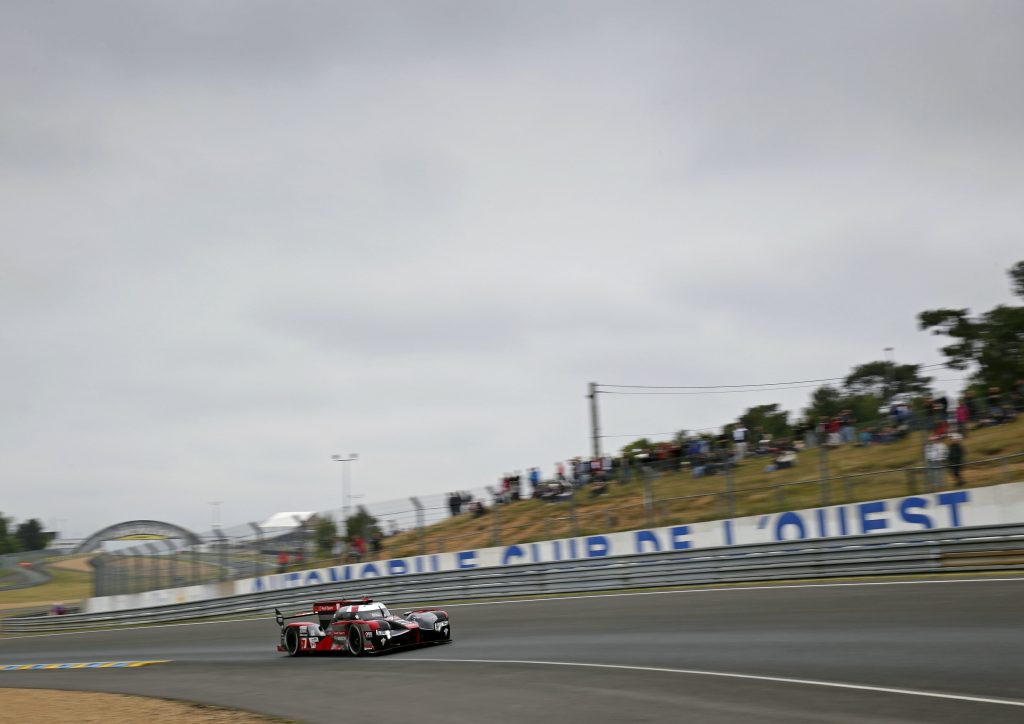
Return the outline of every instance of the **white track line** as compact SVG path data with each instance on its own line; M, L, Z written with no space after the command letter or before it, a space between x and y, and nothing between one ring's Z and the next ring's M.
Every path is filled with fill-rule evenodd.
M482 664L531 665L596 668L718 677L845 689L963 701L969 702L1024 707L1024 701L957 694L836 682L727 672L609 664L521 660L498 660L417 658L396 660L393 663L414 663L418 662Z
M1024 576L1008 578L935 579L900 581L862 582L733 586L676 589L672 590L571 595L446 604L442 602L433 605L449 608L557 601L569 601L604 598L712 593L717 592L749 592L794 589L944 584L1007 582L1024 583ZM0 637L0 647L4 641L33 638L82 635L100 633L136 631L158 628L208 625L215 624L223 626L228 624L267 620L271 619L270 615L264 616L222 620L111 627L93 630ZM311 595L310 600L319 597Z

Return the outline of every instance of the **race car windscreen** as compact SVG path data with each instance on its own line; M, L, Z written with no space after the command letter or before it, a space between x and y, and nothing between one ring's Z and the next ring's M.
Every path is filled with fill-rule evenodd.
M367 610L354 612L341 610L334 615L334 620L379 620L385 618L379 609L371 609Z

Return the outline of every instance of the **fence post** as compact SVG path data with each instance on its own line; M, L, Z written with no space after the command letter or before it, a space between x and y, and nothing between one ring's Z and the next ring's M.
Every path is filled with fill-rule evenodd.
M644 477L644 508L646 524L650 528L653 524L653 508L652 479L655 474L652 468L647 466Z
M173 588L178 587L177 580L176 560L177 546L173 539L171 540L166 540L165 543L167 545L168 577L168 588Z
M909 467L905 469L907 488L908 494L914 494L916 490L915 472L913 467Z
M263 555L262 546L263 542L262 529L256 522L250 522L249 525L254 531L256 535L255 558L255 573L256 577L262 576L262 571Z
M501 531L500 510L503 505L496 503L493 506L493 514L492 545L496 547L501 545Z
M785 485L781 484L776 486L776 491L777 503L779 507L783 510L785 510L786 504L786 500Z
M160 549L154 544L147 544L144 546L148 554L147 558L149 562L151 570L147 586L147 590L157 590L161 588L161 570Z
M578 534L578 528L576 510L575 489L570 489L570 494L568 500L570 519L571 536L576 537Z
M735 496L735 490L734 479L731 465L727 465L725 470L726 486L726 508L727 518L734 518L736 513Z
M212 533L216 536L215 541L217 548L217 559L220 569L219 580L224 581L228 580L227 552L226 539L220 528L214 528ZM304 546L305 541L303 535L303 541L302 545ZM305 552L303 549L303 556Z
M409 499L415 509L416 522L416 526L418 533L418 550L420 555L424 555L426 551L425 540L424 513L424 509L420 500L415 497L410 497Z

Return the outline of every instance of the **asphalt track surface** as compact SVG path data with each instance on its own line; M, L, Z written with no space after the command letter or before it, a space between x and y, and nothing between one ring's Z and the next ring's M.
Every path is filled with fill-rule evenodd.
M170 663L134 669L0 672L0 686L91 690L150 695L241 708L301 721L532 722L680 721L693 722L1024 722L1024 578L1013 580L925 581L697 590L449 606L455 642L372 657L337 656L290 659L274 651L278 630L272 619L184 625L0 640L0 664L169 659Z

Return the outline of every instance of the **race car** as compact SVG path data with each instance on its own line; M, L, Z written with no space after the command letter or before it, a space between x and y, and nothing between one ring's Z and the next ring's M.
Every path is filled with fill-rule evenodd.
M276 650L294 656L323 652L341 652L356 656L366 653L377 653L404 646L452 642L451 626L447 612L434 608L424 608L407 611L401 617L392 614L384 604L368 598L314 602L311 611L285 615L275 608L276 621L280 628L280 640ZM292 619L314 617L316 621L286 622Z

